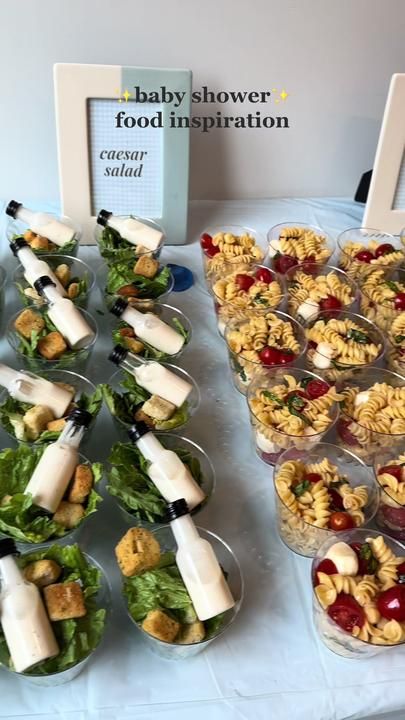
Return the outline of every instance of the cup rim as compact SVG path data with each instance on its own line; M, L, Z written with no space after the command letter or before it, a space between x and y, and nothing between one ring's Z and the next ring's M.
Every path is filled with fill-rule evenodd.
M79 266L83 272L88 274L90 282L88 287L83 297L87 297L93 291L96 284L96 272L86 263L81 259L77 257L69 255L52 253L41 253L41 259L45 261L48 259L53 260L57 258L58 262L60 259L60 264L63 264L65 260L79 264ZM23 276L24 267L20 262L13 272L11 280L15 286L17 282L17 275L20 274ZM30 283L27 282L27 287L31 287Z
M265 317L271 313L281 317L280 319L286 322L290 322L293 327L294 335L299 343L300 345L300 350L295 359L296 362L305 355L307 351L308 342L306 338L304 327L299 323L293 317L282 311L269 308L267 312L259 314L261 317ZM235 329L232 325L234 324L247 322L250 318L247 316L243 318L231 318L226 324L224 333L224 337L229 353L230 353L237 358L241 358L247 362L258 367L278 368L282 367L286 369L286 373L291 365L277 365L267 366L259 361L251 360L244 357L242 352L238 353L231 349L228 343L227 334Z
M378 478L378 472L377 463L380 459L382 455L386 454L388 449L384 452L383 450L375 456L373 462L373 471L376 482L381 494L385 495L389 498L391 502L395 503L395 506L399 508L405 508L405 503L401 504L390 495L385 487L381 483ZM397 455L401 453L398 447ZM395 448L390 451L393 452Z
M280 238L272 238L271 236L272 232L285 227L298 227L315 231L319 235L324 236L327 242L328 249L331 249L330 258L332 256L334 251L335 243L330 233L321 228L321 227L314 224L301 221L283 221L285 222L278 223L270 227L270 228L267 232L267 241L269 246L273 249L272 242Z
M218 280L224 279L234 273L230 272L223 275L221 272L217 273L218 277L210 284L210 289L214 298L214 302L217 302L221 307L228 305L239 308L241 312L249 310L261 314L272 311L273 307L267 307L262 310L258 307L249 305L243 309L236 303L231 300L225 300L224 298L220 298L215 292L214 285ZM274 270L261 263L255 263L247 265L245 272L235 274L244 274L248 275L254 273L259 269L264 269L272 274L273 278L272 282L278 282L281 289L280 299L275 307L274 305L274 310L282 304L286 297L287 293L283 277ZM245 295L247 295L246 291L243 291Z
M344 250L343 242L349 238L345 238L346 233L357 233L360 231L365 231L365 233L373 235L380 235L390 240L390 242L395 248L397 250L401 250L401 248L395 246L400 244L394 235L378 229L362 226L348 228L340 232L337 237L336 242L339 249L344 255L352 261L357 259L350 255ZM388 264L390 265L377 264L370 267L377 269L382 269L385 267L394 267L395 265ZM367 235L365 235L363 239L367 240ZM360 261L356 261L362 264L367 264ZM400 264L404 261L402 260L397 264Z
M8 274L5 268L1 265L0 266L0 292L3 290L6 284L8 276Z
M131 218L147 225L157 230L163 234L163 236L159 245L155 250L146 250L136 255L137 258L147 255L153 255L161 251L167 239L167 235L164 227L151 218L147 217L142 217L138 215L126 214L123 215L114 213L114 216L121 219L127 218ZM95 222L93 232L97 245L99 249L101 235L105 228L106 227L102 226ZM120 235L122 241L126 243L129 247L123 249L129 249L132 247L134 250L134 258L137 246L131 243L121 236ZM121 248L115 248L108 251L112 254L115 254L119 252Z
M356 364L350 363L350 364L340 360L338 361L339 365L345 365L348 367L342 369L343 373L346 370L354 367L359 368L369 368L371 367L382 358L383 358L387 348L386 340L382 332L374 322L363 316L358 313L347 311L342 309L337 311L322 311L313 319L309 318L302 326L306 329L310 329L319 320L325 319L321 316L329 316L329 320L335 317L334 312L338 320L343 319L353 319L353 322L368 324L371 326L370 330L377 336L379 336L379 342L381 345L381 349L377 357L368 363ZM326 358L324 355L317 350L318 354ZM375 344L375 339L371 341Z
M359 289L357 284L346 272L346 271L332 264L303 261L286 271L284 275L287 293L290 297L290 283L293 282L292 275L299 270L305 271L306 266L318 268L315 277L320 277L318 276L324 273L319 271L325 271L325 275L331 271L337 274L345 283L351 287L354 296L351 304L355 302Z

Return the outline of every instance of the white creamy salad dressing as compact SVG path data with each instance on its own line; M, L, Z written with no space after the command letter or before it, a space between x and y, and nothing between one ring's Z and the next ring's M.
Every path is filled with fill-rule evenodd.
M50 267L47 262L38 258L29 246L24 240L19 239L15 244L19 246L18 249L14 250L25 271L24 276L28 283L33 287L35 282L42 276L47 276L51 278L60 294L64 297L66 297L67 293L55 274Z
M87 346L94 338L95 334L80 311L70 299L61 297L56 287L51 283L45 285L44 281L49 279L45 276L38 279L35 286L38 291L44 296L49 304L48 315L55 326L64 337L72 349L80 349ZM41 288L39 290L39 284L41 284Z
M132 374L135 378L137 383L153 395L157 395L178 407L181 407L187 399L193 388L191 384L171 370L154 361L146 361L139 358L129 351L123 351L123 356L118 364L123 369Z
M114 215L108 211L102 210L99 215L97 221L100 225L106 225L117 231L123 239L136 246L141 246L151 251L156 251L159 247L163 238L163 233L157 229L152 227L147 224L128 216L122 217Z
M142 313L133 307L127 306L120 316L123 320L132 326L137 336L141 339L157 349L170 355L176 355L183 347L185 339L181 334L152 313Z
M46 213L35 212L27 208L21 205L15 211L13 216L24 223L35 233L46 238L58 246L62 246L73 240L76 231L68 225L54 218L50 215Z
M17 371L5 365L0 363L0 384L7 389L11 397L21 402L25 402L34 405L42 405L48 407L56 418L61 418L65 413L75 394L47 380L27 371Z

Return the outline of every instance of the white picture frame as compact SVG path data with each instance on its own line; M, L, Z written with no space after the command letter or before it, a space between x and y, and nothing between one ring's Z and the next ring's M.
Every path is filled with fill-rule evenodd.
M394 74L391 80L380 133L368 196L363 219L363 226L398 235L405 226L405 74ZM401 199L401 207L395 207Z
M185 244L187 237L188 190L189 162L189 129L185 127L170 127L170 115L190 116L191 102L191 71L183 69L143 68L115 66L57 63L54 67L54 79L59 175L62 213L76 220L83 228L82 243L94 245L94 230L97 213L102 209L121 214L112 207L94 207L92 191L92 167L89 110L89 101L106 99L117 101L117 110L130 111L130 115L141 115L143 105L122 99L122 95L127 89L132 95L136 86L151 94L162 85L169 90L185 93L181 108L168 102L161 106L163 123L159 170L162 190L161 211L154 216L146 215L163 227L169 244ZM138 211L135 202L127 214L146 216Z

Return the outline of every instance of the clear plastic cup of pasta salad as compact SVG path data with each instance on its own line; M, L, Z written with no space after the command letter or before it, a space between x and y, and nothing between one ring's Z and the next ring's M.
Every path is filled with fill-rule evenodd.
M386 346L383 333L370 321L358 314L343 311L322 312L314 319L309 319L305 325L305 332L308 343L306 355L306 367L322 376L325 380L332 382L350 378L356 368L364 368L376 365L383 358Z
M285 368L287 373L289 367L297 365L305 352L307 344L303 328L291 316L279 311L270 311L264 314L248 316L242 319L234 319L228 322L225 329L225 339L228 349L230 367L235 388L244 395L256 371L262 367L270 368L279 366Z
M227 273L237 269L242 271L250 266L265 261L267 250L264 236L252 228L236 225L209 226L200 234L200 244L202 256L204 276L208 287L212 285L213 277L221 271Z
M102 390L94 385L90 380L72 371L56 369L52 369L47 371L41 372L40 377L53 383L60 385L71 394L71 400L65 411L64 416L56 418L51 409L46 407L19 401L12 397L6 388L0 389L0 425L12 440L30 445L36 445L56 441L65 426L67 414L76 407L83 409L90 413L92 417L92 422L85 434L81 444L81 448L88 442L92 435L97 417L102 405ZM30 375L27 371L23 371L29 381Z
M298 221L279 223L271 227L267 234L269 261L275 271L283 275L293 267L306 262L320 264L327 264L335 250L335 243L329 234L319 227Z
M161 568L144 572L140 575L124 578L123 593L129 616L146 647L162 658L169 660L187 660L201 653L214 641L228 633L239 612L244 597L244 582L238 559L228 544L214 533L198 527L199 536L210 543L221 566L235 602L234 606L224 613L204 622L198 620L187 591L179 573L175 560L177 546L170 526L166 525L153 531L154 538L159 542L161 557ZM175 637L171 641L161 639L147 631L151 626L150 614L159 611L169 615L171 622L166 624L166 634ZM168 575L172 591L171 598L161 587ZM144 589L151 581L154 586L146 599Z
M340 445L350 450L360 457L368 464L372 464L376 455L382 451L404 446L405 438L405 377L383 368L373 367L364 369L360 368L354 369L351 378L336 382L336 388L342 398L340 402L340 415L336 428L338 441Z
M28 305L24 310L20 310L12 316L8 324L6 335L9 344L16 354L18 359L24 367L35 373L51 369L71 369L84 371L94 348L98 335L98 328L94 317L86 310L80 310L93 333L91 339L82 347L78 349L70 348L62 335L55 327L48 315L47 306Z
M374 461L374 474L380 490L379 505L376 520L378 527L394 538L403 542L405 539L405 457L404 448L399 447L395 449L390 449L377 454Z
M121 516L127 525L144 527L152 530L167 524L166 513L167 503L147 474L146 469L146 462L140 451L131 443L118 442L113 445L108 459L107 476L107 491L115 500L120 510ZM193 516L197 515L210 501L215 490L216 480L215 470L211 461L204 449L189 439L173 433L161 433L157 432L156 436L165 449L174 451L179 457L203 492L206 497L191 511Z
M387 535L373 529L358 528L327 539L319 549L312 563L313 609L313 621L318 635L327 648L338 655L351 659L366 659L392 648L397 648L405 643L405 546Z
M162 238L157 249L154 251L148 249L140 245L134 245L123 238L118 231L108 226L95 225L94 234L95 238L100 254L105 260L108 265L113 265L123 263L127 265L135 262L142 258L159 258L166 239L166 234L164 228L151 219L138 217L132 214L130 217L155 230L162 234ZM128 216L118 216L119 219L126 219Z
M267 313L271 309L281 308L285 298L285 287L283 279L272 270L261 265L256 265L242 270L236 270L224 273L221 270L213 276L212 292L217 319L218 331L223 337L226 325L231 319L263 314Z
M178 430L186 424L196 412L200 404L200 390L194 378L185 370L170 363L160 363L165 367L191 386L191 391L184 403L179 407L160 398L161 402L156 401L161 396L149 392L139 385L132 373L121 370L116 371L102 387L103 396L118 431L126 437L129 429L137 419L147 422L153 431L167 431Z
M137 307L148 301L165 302L174 288L174 277L167 265L161 265L157 260L148 257L143 268L139 260L135 264L116 262L110 265L102 264L97 271L97 282L106 306L110 307L117 297L123 297L129 304Z
M45 254L60 255L77 256L82 233L82 229L77 223L67 216L61 216L51 213L46 213L51 218L60 222L72 229L73 235L71 239L62 246L57 245L45 237L32 232L21 220L10 218L7 225L6 232L7 239L10 244L18 238L23 238L29 245L35 254L43 256Z
M278 529L281 540L294 552L307 557L313 557L321 545L331 536L336 535L337 539L342 531L369 525L377 510L378 500L378 490L370 469L354 454L335 445L321 442L314 448L307 450L290 449L284 452L277 461L274 472L274 481Z
M319 443L327 432L332 429L338 417L339 411L338 403L340 396L334 387L315 374L298 368L284 368L266 369L262 368L257 371L248 389L247 398L252 428L253 443L259 457L267 464L274 465L286 449L309 450Z
M77 543L68 545L43 545L19 555L17 562L29 581L34 582L39 587L59 650L58 655L42 662L22 673L14 671L4 636L0 628L0 666L27 683L42 687L51 687L68 683L78 676L94 658L104 639L111 609L111 587L107 576L101 565L91 556L83 552ZM46 561L47 567L41 572L38 561Z
M359 227L348 229L339 234L337 240L338 254L338 264L350 277L361 285L368 276L373 274L375 270L391 268L401 265L405 259L404 250L399 239L390 234L375 229Z
M65 290L67 297L80 307L87 308L91 292L94 288L96 280L94 271L85 263L81 259L65 255L45 254L41 257L49 266L56 275L59 281ZM29 305L34 304L38 306L46 305L46 302L32 286L28 282L25 277L25 272L23 266L19 265L16 269L13 274L12 280L18 294L19 299L23 305Z
M304 323L325 311L336 311L340 310L355 311L357 307L359 291L355 283L340 269L330 265L311 263L303 263L292 268L285 273L285 278L287 290L287 312L299 322Z

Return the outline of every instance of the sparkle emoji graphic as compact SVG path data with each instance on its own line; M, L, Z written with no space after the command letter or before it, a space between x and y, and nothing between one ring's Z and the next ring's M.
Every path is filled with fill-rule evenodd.
M284 88L279 92L276 88L272 88L272 92L274 96L278 95L279 96L274 98L275 103L284 102L286 101L287 97L289 97L289 95Z
M124 102L128 102L129 98L133 95L128 91L127 87L124 91L125 92L122 92L117 89L116 91L119 96L118 98L118 102L120 103Z

